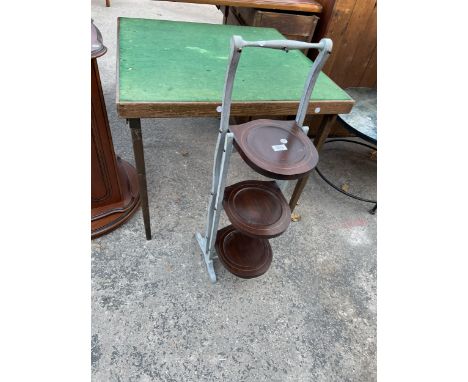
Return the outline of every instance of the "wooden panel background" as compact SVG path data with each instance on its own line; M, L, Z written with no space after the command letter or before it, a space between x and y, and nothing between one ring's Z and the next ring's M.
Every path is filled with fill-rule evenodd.
M376 61L377 35L377 4L376 0L338 0L335 5L327 30L324 32L326 37L332 38L335 44L332 54L324 69L327 74L332 77L334 81L344 88L352 86L361 86L372 87L376 86L376 65L368 65L372 61Z
M254 8L274 10L281 10L297 12L321 12L322 8L320 1L310 0L170 0L168 1L207 4L211 4L219 6L231 6L249 8Z
M377 87L377 1L373 0L321 0L323 11L312 41L318 41L325 36L332 39L334 43L333 52L324 68L324 72L328 75L340 86L344 88L354 86Z
M324 37L332 38L334 44L332 53L323 70L326 74L342 88L362 86L363 87L377 87L377 0L319 0L323 8L314 36L313 41L318 41ZM321 117L316 117L307 121L311 128L311 133L313 136L320 121ZM331 132L332 135L347 135L337 122Z

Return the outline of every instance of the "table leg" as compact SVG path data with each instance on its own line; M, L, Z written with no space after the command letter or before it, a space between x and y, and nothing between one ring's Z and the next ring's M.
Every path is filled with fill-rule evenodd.
M146 240L151 240L151 231L149 209L147 186L143 145L141 127L141 120L138 118L133 118L128 120L129 122L132 138L134 155L138 177L142 210L146 236Z
M230 10L230 7L229 6L225 6L225 12L223 16L223 24L227 24L227 21Z
M323 118L318 130L317 134L314 140L314 144L316 148L319 153L323 144L328 136L332 126L336 120L337 115L325 115ZM293 212L302 193L304 189L310 175L307 175L297 181L296 185L290 200L289 205L292 213Z

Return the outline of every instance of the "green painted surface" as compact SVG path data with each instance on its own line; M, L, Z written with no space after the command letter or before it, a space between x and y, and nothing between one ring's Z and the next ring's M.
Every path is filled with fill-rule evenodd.
M120 18L119 85L119 99L124 102L160 102L221 101L231 36L237 34L248 40L284 39L276 29L180 22L129 18ZM236 77L233 95L233 101L292 100L299 100L312 62L299 51L285 52L271 49L245 48L242 54ZM347 100L351 99L347 94L325 75L321 72L311 99L322 100Z

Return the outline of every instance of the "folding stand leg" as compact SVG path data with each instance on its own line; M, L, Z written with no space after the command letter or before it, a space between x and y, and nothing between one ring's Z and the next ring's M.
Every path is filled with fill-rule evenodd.
M215 151L213 170L212 189L211 187L210 200L208 205L207 216L207 222L206 229L205 238L209 238L212 224L213 220L213 213L216 201L217 189L219 184L221 171L220 171L226 144L226 133L224 133L220 130ZM208 250L208 242L206 242L203 251L205 254Z
M211 225L210 230L207 236L207 251L211 259L214 257L214 246L216 239L216 234L217 232L224 194L225 185L231 156L233 147L233 133L227 133L226 136L222 159L221 162L219 179L216 192L216 201L214 207L213 216Z
M233 133L224 134L220 132L218 139L217 149L215 153L215 161L213 175L213 185L208 208L206 232L204 238L200 233L196 233L196 239L202 251L204 261L207 267L207 271L211 282L216 282L216 275L214 271L213 262L215 255L214 247L221 209L228 169L233 147Z
M203 254L207 254L207 247L208 243L206 239L209 235L213 218L213 214L214 206L216 199L216 194L217 187L219 180L219 173L222 156L224 151L223 149L225 144L226 134L219 130L215 151L213 163L213 169L212 184L209 201L207 209L207 217L206 232L204 237L200 233L196 233L196 237L199 244L201 248Z
M207 217L206 232L204 236L197 232L195 236L202 252L209 276L212 283L216 282L216 276L214 271L212 259L208 250L209 240L213 219L213 215L216 198L216 193L219 181L220 170L224 149L226 137L226 133L223 133L220 129L215 150L213 167L212 186L207 211Z

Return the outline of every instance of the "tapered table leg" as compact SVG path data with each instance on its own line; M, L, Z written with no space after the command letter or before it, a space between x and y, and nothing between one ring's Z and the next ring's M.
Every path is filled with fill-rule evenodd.
M139 118L133 118L128 120L130 126L132 138L134 155L138 177L140 192L142 211L145 229L146 237L147 240L151 240L151 230L149 208L147 186L143 145L141 127L141 122Z
M231 11L229 6L225 6L225 12L223 16L223 24L227 24L227 21L230 10Z
M319 153L323 144L328 136L332 126L336 120L337 115L325 115L323 118L318 130L318 132L314 140L314 144L316 148ZM302 193L304 189L310 175L307 175L297 181L296 185L290 200L289 205L292 213L293 212Z

